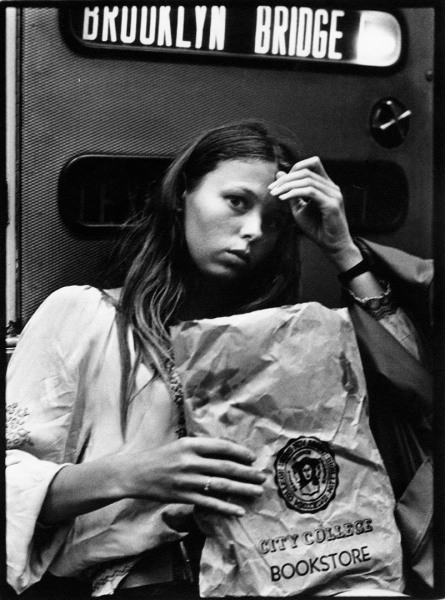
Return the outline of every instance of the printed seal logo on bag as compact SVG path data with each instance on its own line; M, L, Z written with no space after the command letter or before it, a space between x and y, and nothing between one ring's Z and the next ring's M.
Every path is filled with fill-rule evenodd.
M302 513L314 513L326 508L335 496L338 483L339 468L335 460L335 455L329 444L315 437L308 437L303 436L291 440L278 452L275 462L275 479L279 493L286 503L288 507Z

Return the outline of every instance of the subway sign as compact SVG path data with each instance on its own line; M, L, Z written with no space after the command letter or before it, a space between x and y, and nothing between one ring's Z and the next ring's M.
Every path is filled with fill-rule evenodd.
M133 51L150 53L202 55L293 61L307 61L356 65L385 68L395 65L402 55L402 30L399 18L392 13L367 10L343 10L336 8L312 8L303 5L229 4L188 4L183 6L165 4L92 6L69 9L63 30L79 46L93 50Z

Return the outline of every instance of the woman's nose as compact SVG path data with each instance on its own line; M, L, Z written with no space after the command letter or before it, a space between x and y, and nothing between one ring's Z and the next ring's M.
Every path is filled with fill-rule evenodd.
M244 217L240 232L242 238L248 239L252 241L260 238L263 234L262 219L262 215L257 211L252 211L244 215Z

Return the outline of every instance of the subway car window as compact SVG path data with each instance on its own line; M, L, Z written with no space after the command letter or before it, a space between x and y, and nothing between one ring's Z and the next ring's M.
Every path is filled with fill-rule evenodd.
M155 183L161 179L171 161L167 158L145 158L125 156L104 156L78 156L63 167L59 183L59 208L62 219L71 230L80 235L88 235L98 239L119 229L132 217L138 214L149 200ZM397 164L389 162L360 163L352 161L327 161L326 166L332 178L340 185L344 198L346 214L352 231L356 234L391 232L401 226L408 212L409 198L407 181L403 171Z
M108 234L121 227L132 217L138 214L148 200L155 182L160 180L171 160L166 158L147 158L120 156L96 156L79 156L72 160L63 168L59 182L59 208L62 219L71 230L81 235L88 235L98 238Z
M4 587L12 600L51 599L60 587L60 596L85 600L93 596L189 598L278 597L389 594L433 599L445 596L443 499L445 479L443 396L445 351L444 244L438 224L444 222L445 156L445 6L441 0L365 0L126 2L7 0L4 10L5 130L6 244L6 351L10 377L6 415L12 486L8 492L8 574Z

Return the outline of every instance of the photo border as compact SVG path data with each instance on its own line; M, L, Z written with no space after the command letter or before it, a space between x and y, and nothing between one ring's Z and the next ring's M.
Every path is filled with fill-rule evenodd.
M433 8L435 12L434 90L434 135L433 146L434 150L433 215L433 256L435 263L435 277L433 307L434 336L433 340L434 408L433 431L434 471L434 558L435 592L439 598L445 596L445 413L444 405L445 395L445 115L445 0L424 1L402 0L333 0L305 0L304 4L313 7L346 7L351 10L368 9L392 10L406 8ZM5 83L6 61L5 36L0 33L0 84L1 104L0 129L2 140L0 147L0 243L2 250L0 264L0 284L5 292L6 278L6 226L8 222L5 137L6 123L6 87ZM32 8L36 7L57 8L83 5L129 5L123 0L85 2L81 0L0 0L0 32L4 32L6 25L6 8ZM5 344L0 360L0 385L2 397L2 407L4 407L5 372L6 364L6 349ZM5 556L5 520L0 518L0 557ZM0 476L0 510L5 510L5 480L3 470ZM6 589L6 560L0 560L0 588ZM0 315L6 324L6 300L4 292L0 297ZM1 426L5 429L5 414L4 409L0 411ZM0 447L4 452L6 448L4 436L0 436ZM195 4L189 0L181 0L180 5ZM296 3L282 0L280 5L291 5ZM142 0L132 0L131 4L143 4ZM209 4L209 0L201 0L200 4ZM250 0L238 0L240 4ZM156 0L153 4L162 4Z

